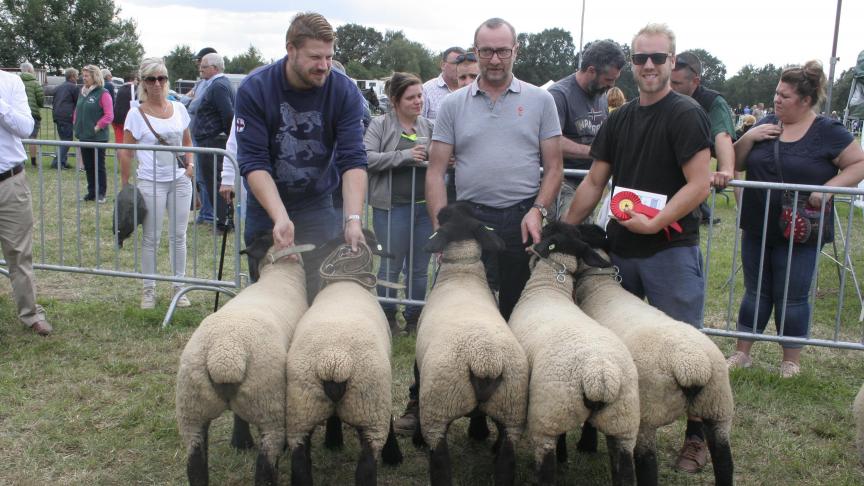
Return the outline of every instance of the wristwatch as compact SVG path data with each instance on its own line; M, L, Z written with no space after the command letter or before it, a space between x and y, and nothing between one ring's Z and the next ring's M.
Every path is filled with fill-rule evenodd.
M361 215L357 214L351 214L346 216L344 222L346 226L351 220L361 221Z
M537 203L532 204L532 208L537 208L543 218L547 218L548 216L548 212L544 205Z

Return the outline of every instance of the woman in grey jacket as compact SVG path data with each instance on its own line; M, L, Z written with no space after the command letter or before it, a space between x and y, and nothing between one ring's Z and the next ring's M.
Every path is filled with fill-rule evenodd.
M390 113L373 119L364 137L368 160L370 204L373 208L373 227L378 239L395 258L382 261L378 277L391 282L397 282L401 273L405 273L406 295L413 300L422 300L425 296L430 255L421 249L432 233L432 226L426 208L424 191L426 167L428 163L427 151L432 131L432 123L420 115L423 105L421 80L412 73L394 73L388 85L388 95L393 107ZM407 306L404 315L407 332L414 332L421 310L420 306ZM383 304L392 332L398 331L395 304ZM378 294L388 297L396 297L394 290L380 289Z

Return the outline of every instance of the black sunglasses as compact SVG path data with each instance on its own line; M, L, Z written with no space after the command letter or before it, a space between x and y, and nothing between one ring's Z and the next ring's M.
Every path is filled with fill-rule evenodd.
M675 71L678 71L685 68L687 69L698 76L699 74L694 67L679 57L677 58L676 59L676 63Z
M151 84L155 84L157 81L162 84L166 83L168 81L168 77L163 75L158 75L160 76L147 76L143 78L145 82L146 83Z
M461 64L461 63L466 61L471 62L477 62L477 60L476 56L473 52L469 52L467 53L458 55L455 59L454 65L455 64Z
M649 57L654 65L659 65L665 64L669 56L669 53L653 53L647 54L642 53L638 54L632 54L631 57L633 64L638 65L645 65Z

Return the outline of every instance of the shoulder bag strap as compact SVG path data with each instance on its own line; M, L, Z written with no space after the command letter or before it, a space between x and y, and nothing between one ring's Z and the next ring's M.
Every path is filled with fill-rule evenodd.
M155 137L160 145L169 145L165 139L159 134L154 130L147 116L139 104L138 109L140 113L148 128Z
M782 170L782 166L780 162L779 150L780 136L779 134L775 139L773 145L773 160L779 176L781 183L785 183ZM780 125L782 135L782 122Z

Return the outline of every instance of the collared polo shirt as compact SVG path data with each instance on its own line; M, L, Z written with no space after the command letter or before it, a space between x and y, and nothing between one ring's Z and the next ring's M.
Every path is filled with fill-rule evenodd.
M440 106L432 139L454 146L457 199L497 208L506 208L537 195L540 185L542 161L540 149L540 141L562 135L554 99L547 91L513 77L508 89L494 102L479 86L477 81L455 92L443 100Z

